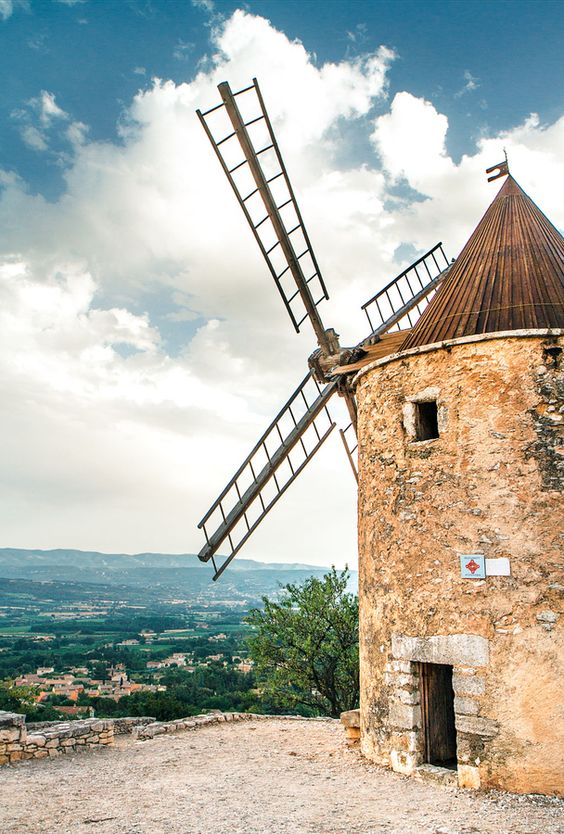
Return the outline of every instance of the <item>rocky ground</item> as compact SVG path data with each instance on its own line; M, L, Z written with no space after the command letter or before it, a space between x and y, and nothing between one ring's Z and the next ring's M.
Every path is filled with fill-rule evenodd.
M215 725L139 741L130 736L118 736L114 747L77 753L47 760L23 762L0 769L0 832L9 834L254 834L564 834L564 807L558 800L493 793L479 794L409 779L366 763L357 750L346 746L341 725L331 722L269 720Z

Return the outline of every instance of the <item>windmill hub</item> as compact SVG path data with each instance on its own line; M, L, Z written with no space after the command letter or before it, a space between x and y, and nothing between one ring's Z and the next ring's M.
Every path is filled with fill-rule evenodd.
M339 342L339 336L333 328L329 328L325 330L326 343L328 350L320 347L313 352L308 359L308 364L318 382L324 384L330 380L331 376L331 371L336 367L347 363L352 355L352 350L348 348L341 348Z

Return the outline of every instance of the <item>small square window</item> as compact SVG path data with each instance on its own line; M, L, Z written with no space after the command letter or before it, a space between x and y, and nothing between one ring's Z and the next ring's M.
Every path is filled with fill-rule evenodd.
M422 441L437 438L439 437L437 404L436 401L415 402L415 441Z

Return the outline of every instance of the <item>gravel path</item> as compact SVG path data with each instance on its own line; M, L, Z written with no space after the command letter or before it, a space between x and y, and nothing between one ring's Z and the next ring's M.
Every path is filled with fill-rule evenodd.
M477 794L409 779L366 763L356 749L346 747L341 725L323 722L269 720L217 725L163 736L142 742L128 736L119 736L114 747L0 768L0 831L4 834L564 834L563 805L554 799L519 797L502 794Z

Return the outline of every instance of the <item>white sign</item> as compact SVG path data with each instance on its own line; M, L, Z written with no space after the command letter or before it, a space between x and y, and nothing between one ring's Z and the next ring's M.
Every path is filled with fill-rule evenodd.
M499 558L490 559L486 558L485 563L485 568L486 576L511 576L510 561L508 557L501 557Z

